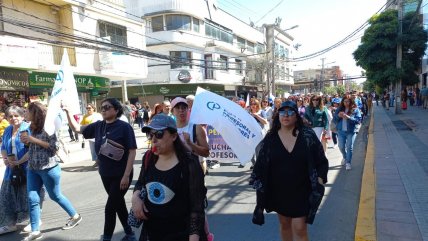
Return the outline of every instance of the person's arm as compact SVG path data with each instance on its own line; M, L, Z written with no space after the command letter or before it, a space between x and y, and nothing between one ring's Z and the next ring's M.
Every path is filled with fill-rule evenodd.
M3 161L5 165L5 166L9 166L9 162L7 157L7 153L5 149L2 149L1 152L1 156L2 154Z
M328 112L327 114L328 110L325 107L322 115L324 126L323 125L324 130L328 130L329 129L329 125Z
M187 144L191 147L191 151L198 155L198 156L207 157L209 156L209 146L206 138L206 132L204 128L200 125L196 125L196 143L193 143L190 139L190 137L188 133L183 133L184 138Z
M48 142L45 141L37 138L31 135L23 136L21 134L21 142L26 143L24 144L32 143L40 146L46 149L51 149L54 151L56 151L56 138L55 134L53 135L48 137Z
M325 152L323 147L321 143L316 135L313 135L314 141L312 147L313 158L315 163L315 168L317 172L318 176L318 182L321 184L325 184L328 182L327 175L329 167L329 163L327 157L325 156Z
M268 123L267 120L258 114L256 113L251 113L251 115L255 117L257 119L258 119L261 124L266 125Z
M73 116L66 107L63 106L63 110L65 111L67 117L68 123L71 128L73 131L81 134L85 126L81 126L75 119Z
M125 171L120 184L120 189L123 190L127 189L129 186L129 179L133 166L136 154L136 149L130 149L129 151L127 163Z

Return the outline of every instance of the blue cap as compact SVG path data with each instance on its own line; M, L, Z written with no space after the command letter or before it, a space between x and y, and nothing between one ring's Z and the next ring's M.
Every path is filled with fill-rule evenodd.
M294 110L296 112L298 112L297 104L293 101L290 101L289 100L282 102L282 103L279 109L279 110L283 109L287 107Z
M340 104L341 100L340 98L333 98L332 101L332 103L335 103Z
M168 128L171 129L177 130L177 128L175 120L171 117L166 115L166 114L161 113L156 115L155 115L149 124L150 125L145 126L142 128L142 132L149 132L151 129L156 130L164 130Z

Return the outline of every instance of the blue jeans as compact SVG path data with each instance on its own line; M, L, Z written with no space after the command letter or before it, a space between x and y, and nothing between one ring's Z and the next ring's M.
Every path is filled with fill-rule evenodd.
M357 135L355 132L351 133L346 132L338 130L338 145L340 150L342 154L342 156L345 160L345 162L351 164L353 148L353 145Z
M89 146L90 148L92 161L96 161L98 158L97 154L95 150L95 142L93 141L87 141L89 142Z
M62 194L60 188L60 179L61 169L59 165L56 166L48 169L40 170L28 170L27 177L27 187L30 215L31 227L32 231L40 231L39 227L40 213L41 212L40 205L40 191L43 185L44 185L51 199L59 204L67 213L72 218L76 213L76 212L69 200L64 196Z

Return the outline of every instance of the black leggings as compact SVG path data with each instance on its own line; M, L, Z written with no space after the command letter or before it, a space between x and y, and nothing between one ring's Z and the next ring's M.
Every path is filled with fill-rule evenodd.
M129 186L124 190L120 190L120 184L122 177L105 177L101 176L102 181L105 189L108 195L107 204L106 202L105 212L104 237L112 237L115 228L116 222L116 212L117 214L126 234L132 234L132 228L127 224L128 216L128 211L126 205L124 196L128 190ZM133 177L133 172L131 172L129 179L129 183L131 184Z

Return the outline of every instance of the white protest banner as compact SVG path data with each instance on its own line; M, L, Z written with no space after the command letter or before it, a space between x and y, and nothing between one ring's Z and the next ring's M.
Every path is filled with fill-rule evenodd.
M190 123L201 124L208 124L215 128L222 136L225 141L232 149L242 164L247 163L251 158L255 152L255 148L263 138L261 127L251 115L244 109L232 101L202 88L198 87L195 97L190 118Z
M69 61L68 55L66 49L64 49L64 53L62 58L60 70L58 71L48 105L48 109L45 121L44 128L48 135L51 135L61 128L63 122L63 118L61 106L61 102L68 106L70 113L75 114L80 112L78 95L74 77L71 68Z
M207 133L209 142L208 142L210 150L209 160L213 160L222 161L237 162L239 161L236 155L231 148L224 140L220 133L215 130L212 126L208 126L207 129Z

